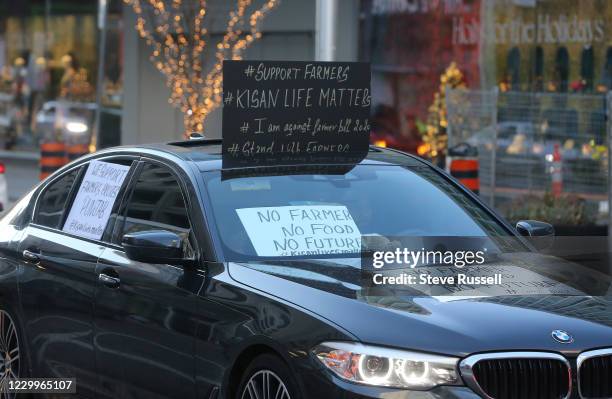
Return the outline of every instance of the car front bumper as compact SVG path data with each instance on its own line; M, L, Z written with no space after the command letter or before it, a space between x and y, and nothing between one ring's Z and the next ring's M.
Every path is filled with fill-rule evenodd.
M378 398L383 399L478 399L481 397L469 388L464 386L443 386L437 387L428 391L418 391L378 387L374 387L347 382L334 376L324 375L315 376L311 374L309 379L302 375L302 381L303 397L307 399L314 398L322 398L331 399L335 398L350 399L373 399Z

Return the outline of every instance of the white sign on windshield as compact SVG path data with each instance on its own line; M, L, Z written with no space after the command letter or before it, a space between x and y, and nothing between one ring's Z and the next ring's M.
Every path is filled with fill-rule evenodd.
M345 206L315 205L291 206L251 208L236 209L237 213L258 256L268 256L273 257L353 253L359 253L361 246L361 235L351 215Z
M129 170L129 166L115 164L99 161L92 161L88 167L63 228L65 232L79 236L96 240L101 238L120 189Z

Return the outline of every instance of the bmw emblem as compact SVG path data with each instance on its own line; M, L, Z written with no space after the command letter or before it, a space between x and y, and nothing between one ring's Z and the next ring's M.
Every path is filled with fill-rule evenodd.
M568 333L568 332L561 330L553 330L551 334L552 338L556 341L562 344L569 344L573 342L574 340L573 336Z

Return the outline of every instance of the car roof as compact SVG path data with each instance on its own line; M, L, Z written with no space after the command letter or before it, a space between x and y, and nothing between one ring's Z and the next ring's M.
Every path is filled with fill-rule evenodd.
M203 171L222 170L222 139L192 139L190 140L178 141L163 143L158 143L110 148L103 151L107 153L119 150L133 153L135 152L142 153L142 149L147 152L160 154L161 153L174 155L184 161L196 164L199 170ZM370 146L367 156L358 164L377 164L407 166L415 167L418 166L427 166L428 163L417 157L396 150L372 146ZM303 166L311 166L311 163L304 163ZM286 166L301 166L299 165L291 164ZM335 163L328 163L332 165Z

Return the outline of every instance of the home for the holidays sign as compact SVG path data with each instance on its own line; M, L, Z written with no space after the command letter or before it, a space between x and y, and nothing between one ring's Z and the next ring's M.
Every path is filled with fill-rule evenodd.
M369 146L371 93L370 88L370 67L368 63L316 62L225 61L223 65L224 90L223 97L223 166L262 164L289 164L306 162L355 160L366 155Z
M79 236L96 240L101 238L110 216L113 205L129 170L129 166L115 164L95 160L90 163L78 191L64 226L63 231Z

